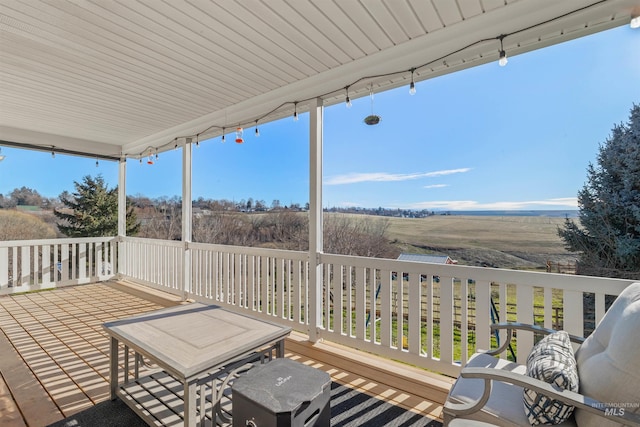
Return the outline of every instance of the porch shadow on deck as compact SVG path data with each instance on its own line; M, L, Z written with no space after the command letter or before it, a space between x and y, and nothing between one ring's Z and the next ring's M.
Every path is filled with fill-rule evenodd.
M110 283L77 286L30 294L0 297L0 404L0 425L11 427L34 426L78 427L85 426L141 426L146 425L122 401L109 401L108 372L108 340L101 323L179 303L180 299L139 286ZM434 401L424 397L424 388L404 379L407 375L398 377L405 387L385 385L383 370L387 368L385 360L363 360L362 354L350 355L345 351L327 345L311 346L298 335L288 341L286 356L331 373L333 382L331 394L332 426L346 427L365 426L440 426L441 400L449 389L447 380L432 379L437 384ZM354 363L367 365L376 372L377 382L361 374L353 374ZM392 376L403 367L389 365L387 374Z

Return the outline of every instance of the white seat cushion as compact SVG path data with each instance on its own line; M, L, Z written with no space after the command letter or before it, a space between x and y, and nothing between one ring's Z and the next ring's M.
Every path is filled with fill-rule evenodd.
M525 413L523 405L523 388L498 381L494 381L490 398L482 411L463 417L501 426L526 426L530 425ZM484 387L484 380L478 379L468 379L459 377L450 392L448 399L454 403L469 403L478 400L482 395ZM478 353L473 356L466 365L466 367L482 367L502 369L525 375L526 367L489 355ZM558 426L564 427L574 426L573 417Z

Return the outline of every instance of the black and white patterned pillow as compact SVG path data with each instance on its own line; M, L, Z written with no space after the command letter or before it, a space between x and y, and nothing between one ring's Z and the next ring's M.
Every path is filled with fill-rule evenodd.
M548 335L538 342L532 350L527 360L527 375L550 384L559 390L567 389L578 393L579 382L576 362L568 333L564 331L559 331ZM574 407L548 397L535 391L525 388L523 397L525 412L531 425L546 424L560 424L569 418L573 412Z

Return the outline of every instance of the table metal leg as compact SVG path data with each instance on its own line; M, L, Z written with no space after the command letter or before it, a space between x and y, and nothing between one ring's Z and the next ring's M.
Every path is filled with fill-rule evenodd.
M276 357L279 358L283 358L285 353L284 348L285 344L285 340L283 339L279 341L278 341L276 345Z
M184 381L184 427L195 427L197 420L197 413L196 415L197 407L197 383L194 379L190 381Z
M110 396L111 400L115 400L117 396L116 397L116 392L118 385L118 340L112 336L110 346Z

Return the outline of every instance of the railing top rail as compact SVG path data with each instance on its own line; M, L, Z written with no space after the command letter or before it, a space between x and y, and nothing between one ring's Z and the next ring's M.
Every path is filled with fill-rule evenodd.
M133 237L129 236L120 237L124 243L125 242L137 243L144 244L160 246L168 246L173 247L184 248L185 242L180 241L176 240L170 240L147 238Z
M191 242L187 244L189 248L207 250L212 250L222 252L238 253L241 254L263 256L270 256L278 258L283 258L306 261L309 257L308 252L297 251L254 247L248 247L218 244L198 243Z
M18 240L0 241L0 247L12 247L35 246L47 245L64 244L86 243L91 242L110 242L118 240L116 236L106 236L104 237L93 237L71 238L44 239L36 240Z
M284 258L305 261L309 258L308 252L276 249L216 244L192 242L173 241L167 240L144 238L126 236L121 239L126 242L139 243L151 245L164 246L204 250L210 250L222 252L261 256L269 256L279 258Z
M345 265L363 268L370 268L414 274L427 274L435 276L449 277L479 281L483 281L553 288L589 292L602 293L604 287L613 292L618 293L632 283L638 280L621 279L539 272L483 267L428 263L413 261L403 261L391 259L372 258L330 254L321 254L321 261L325 263Z

